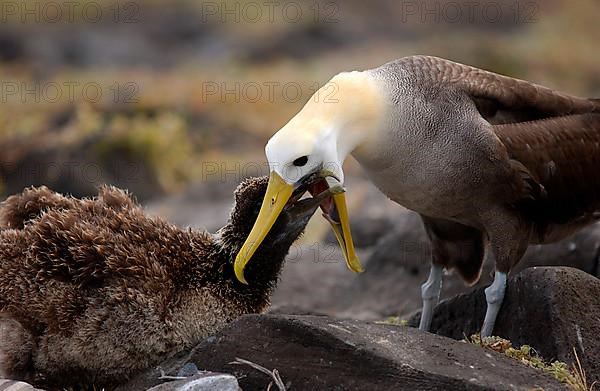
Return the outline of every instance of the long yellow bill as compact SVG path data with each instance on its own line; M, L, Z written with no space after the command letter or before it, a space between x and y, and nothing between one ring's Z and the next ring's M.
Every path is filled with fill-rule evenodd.
M276 172L271 172L265 196L256 221L249 235L235 259L234 266L234 271L238 280L244 284L248 284L244 276L244 268L269 232L274 223L289 199L293 192L293 186L284 181Z
M339 223L330 219L328 219L330 223L344 255L348 268L357 273L363 272L364 270L356 254L351 233L347 208L346 204L345 193L339 193L332 196L340 221Z

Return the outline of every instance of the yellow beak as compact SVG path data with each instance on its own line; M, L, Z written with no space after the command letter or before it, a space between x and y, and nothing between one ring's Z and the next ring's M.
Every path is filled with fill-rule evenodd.
M339 223L328 218L345 258L348 268L357 273L363 272L364 270L356 254L351 233L347 208L346 204L345 193L339 193L332 196L340 221Z
M236 257L234 264L234 271L237 279L244 284L248 284L244 276L244 269L274 224L293 192L294 187L286 182L275 172L271 172L265 196L256 221L248 237ZM340 191L331 195L339 218L339 222L325 216L330 223L344 255L348 268L357 273L364 271L356 254L351 233L344 191L340 185Z
M265 196L256 221L249 235L235 259L234 266L234 271L238 280L244 284L248 284L244 276L244 268L269 232L293 192L293 185L287 183L275 172L271 172Z

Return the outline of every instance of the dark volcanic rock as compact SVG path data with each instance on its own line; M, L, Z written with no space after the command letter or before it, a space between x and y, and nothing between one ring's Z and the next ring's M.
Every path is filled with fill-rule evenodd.
M277 369L286 385L292 390L406 390L527 390L538 387L548 390L564 389L561 385L549 376L497 353L485 351L474 345L459 342L410 328L357 321L342 321L325 317L305 316L250 315L240 318L218 334L161 366L168 373L174 373L187 362L193 362L200 368L213 371L235 373L243 390L265 390L271 379L253 368L230 364L237 356L269 369ZM144 389L157 383L160 370L151 370L121 388L125 390Z
M351 225L351 230L356 248L367 248L376 245L382 237L385 237L387 233L394 230L396 222L391 217L374 217L367 215L352 220ZM332 230L330 230L325 238L326 243L337 245L338 243Z
M564 267L528 268L509 280L506 296L495 326L494 334L507 339L517 346L528 344L547 360L557 359L569 363L575 362L573 349L577 349L577 354L588 377L588 383L600 380L600 300L600 279L576 269ZM476 333L482 325L486 307L484 291L482 287L469 294L463 294L440 303L435 309L431 332L457 339ZM417 326L421 314L417 314L408 322L412 326Z

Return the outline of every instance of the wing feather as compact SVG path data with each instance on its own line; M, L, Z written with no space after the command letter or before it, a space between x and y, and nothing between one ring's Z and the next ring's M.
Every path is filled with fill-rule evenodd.
M550 224L563 224L590 217L600 210L600 113L588 113L520 123L493 126L493 130L506 148L510 158L523 165L535 181L545 188L543 197L523 202L521 206L539 223Z
M438 86L443 85L464 91L475 103L482 116L492 124L501 124L528 121L552 117L577 114L600 112L600 101L596 99L590 99L578 97L560 92L526 81L502 75L432 56L412 56L400 59L387 65L389 67L400 67L411 75L415 75L421 83L432 83Z

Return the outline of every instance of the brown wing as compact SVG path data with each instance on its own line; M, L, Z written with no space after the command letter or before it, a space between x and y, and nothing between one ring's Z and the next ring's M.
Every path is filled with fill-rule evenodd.
M537 199L525 201L521 206L527 214L542 225L567 223L588 218L600 209L600 113L590 113L519 123L493 126L495 133L505 146L511 159L517 161L526 168L533 179L545 188L545 194Z
M522 80L512 78L440 58L428 56L413 56L398 60L398 64L416 74L425 80L451 85L466 92L473 100L482 116L492 124L502 124L536 120L551 117L596 112L600 113L600 102L596 99L588 99L573 96Z

